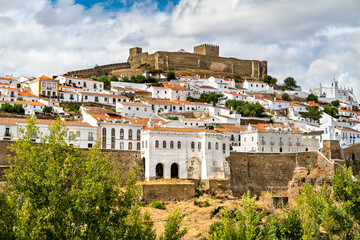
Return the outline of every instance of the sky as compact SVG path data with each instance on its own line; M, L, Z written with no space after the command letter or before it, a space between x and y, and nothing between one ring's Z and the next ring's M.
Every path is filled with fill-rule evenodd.
M192 52L194 46L204 43L220 45L220 56L247 59L268 60L268 74L277 78L280 83L290 75L306 90L317 87L321 83L328 86L333 78L338 79L340 84L353 88L360 99L360 0L354 0L172 0L101 0L0 0L0 77L10 73L16 76L58 75L71 70L83 69L97 65L127 61L128 49L135 46L142 47L144 52L152 53L159 50L168 51L177 51L181 49Z

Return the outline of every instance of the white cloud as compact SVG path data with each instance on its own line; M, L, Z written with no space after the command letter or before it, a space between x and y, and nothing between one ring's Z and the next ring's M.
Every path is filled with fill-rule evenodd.
M268 60L269 74L278 78L279 82L291 75L300 83L305 84L304 90L321 82L325 83L337 77L341 84L356 86L360 93L360 69L358 65L360 58L360 2L351 0L338 1L334 0L229 0L225 1L209 0L183 0L171 11L160 12L156 3L149 0L141 1L123 1L127 4L132 2L132 8L107 11L103 9L104 4L97 4L89 9L77 4L72 0L60 0L53 4L48 0L0 0L0 28L2 32L0 40L0 75L11 73L23 75L57 74L72 70L108 63L126 61L129 47L138 46L149 52L159 50L176 51L182 48L191 52L194 45L207 42L220 45L220 52L222 56L250 59Z

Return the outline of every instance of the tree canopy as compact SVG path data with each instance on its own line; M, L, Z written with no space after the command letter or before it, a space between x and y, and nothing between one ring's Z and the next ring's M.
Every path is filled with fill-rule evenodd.
M173 79L176 79L175 72L171 71L167 72L167 80L169 81Z
M294 78L290 77L287 77L284 81L284 85L287 89L292 90L298 87L297 83Z
M324 112L329 115L333 117L337 117L338 113L338 109L336 107L329 105L325 105L324 108Z
M314 106L308 106L306 107L307 111L306 113L303 113L303 117L308 118L312 120L317 121L321 118L322 118L322 111L318 108L320 107Z
M318 97L315 95L311 93L311 94L308 95L307 100L308 101L313 101L317 103L318 103Z
M289 101L290 97L288 93L283 93L282 96L282 100L287 101Z
M264 107L259 103L250 103L245 101L233 100L227 100L225 104L227 108L230 108L234 109L238 113L245 117L267 117Z
M277 79L272 77L269 75L264 75L262 79L261 77L259 80L264 82L265 83L269 84L270 85L277 83Z

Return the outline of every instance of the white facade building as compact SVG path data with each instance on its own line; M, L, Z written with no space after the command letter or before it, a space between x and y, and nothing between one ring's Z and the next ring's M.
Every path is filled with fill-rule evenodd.
M151 117L154 115L150 105L142 103L132 102L117 102L116 105L116 112L126 117Z

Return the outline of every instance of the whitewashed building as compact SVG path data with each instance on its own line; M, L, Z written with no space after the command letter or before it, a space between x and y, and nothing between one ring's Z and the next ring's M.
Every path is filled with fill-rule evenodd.
M145 117L151 117L154 115L150 105L144 103L132 102L117 102L116 105L116 112L121 115L127 117L138 117L136 116Z

